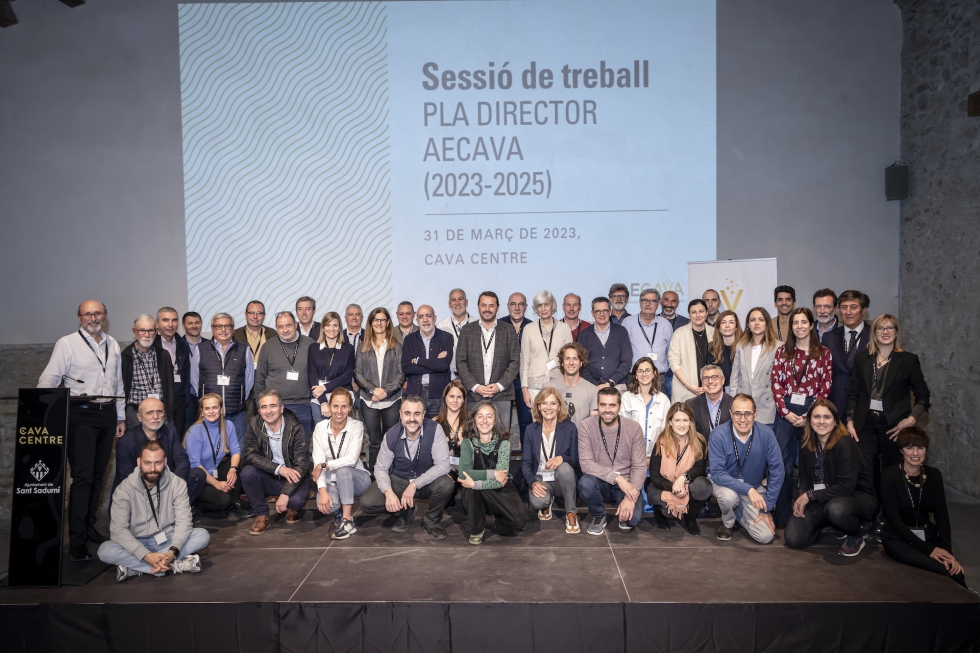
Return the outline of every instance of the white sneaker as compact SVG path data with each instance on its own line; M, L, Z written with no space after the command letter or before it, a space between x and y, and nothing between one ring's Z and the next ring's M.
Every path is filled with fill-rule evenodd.
M117 566L117 582L121 582L129 578L134 577L141 576L143 572L139 572L132 569L119 565L121 566Z
M197 573L201 571L200 560L199 555L193 554L174 560L171 564L171 566L173 573Z
M552 508L554 501L553 498L551 504L549 504L547 508L538 511L538 517L539 521L550 521L553 517Z

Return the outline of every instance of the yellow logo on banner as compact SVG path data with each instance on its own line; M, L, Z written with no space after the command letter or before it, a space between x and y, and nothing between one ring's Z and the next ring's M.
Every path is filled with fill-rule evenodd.
M724 302L726 309L732 311L736 311L738 304L743 293L743 289L739 288L736 281L726 277L726 286L720 293Z

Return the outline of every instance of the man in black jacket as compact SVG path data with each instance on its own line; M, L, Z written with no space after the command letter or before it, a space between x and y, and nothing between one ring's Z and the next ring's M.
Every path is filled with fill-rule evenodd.
M292 412L285 409L278 390L268 388L256 398L258 415L249 420L246 433L242 458L244 467L241 474L242 485L252 504L256 518L250 531L251 535L261 535L271 524L266 495L277 495L276 508L277 513L286 512L286 522L291 524L300 520L299 511L305 503L308 494L311 463L303 426Z
M851 374L857 354L866 349L871 335L870 326L865 320L870 303L869 297L862 292L855 290L845 290L837 300L842 324L822 337L822 344L829 349L832 355L832 368L833 380L829 399L835 406L840 416L845 414Z
M169 354L173 368L174 401L173 408L173 421L177 433L182 440L188 422L186 416L191 384L191 360L190 348L187 342L177 331L180 322L178 312L173 307L163 307L157 310L156 326L158 334L152 346L158 350L163 349Z
M688 399L685 403L694 411L696 430L706 438L720 424L730 421L732 400L731 396L724 392L724 378L722 370L716 365L711 364L703 367L701 371L701 382L704 390L704 394Z
M126 428L130 429L139 425L138 412L140 403L147 398L154 398L163 401L166 423L174 423L174 369L169 355L157 342L156 319L148 314L142 314L135 320L133 330L136 340L123 350L120 355L122 376L126 400Z

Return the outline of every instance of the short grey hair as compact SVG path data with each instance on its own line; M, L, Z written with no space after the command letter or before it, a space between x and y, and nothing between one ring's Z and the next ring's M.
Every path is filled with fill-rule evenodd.
M656 294L658 302L661 296L660 292L654 287L647 287L641 291L639 296L641 299L647 295L652 294Z
M214 322L218 319L229 319L232 323L232 327L234 327L235 321L232 315L226 312L218 312L213 315L211 319L210 323L213 327Z
M532 301L532 307L535 313L538 314L538 307L546 304L551 306L553 312L557 310L557 302L555 297L549 290L542 290L535 295Z
M719 366L712 364L708 364L701 368L699 375L702 379L705 372L710 371L716 370L720 373L722 377L724 377L724 373Z
M163 307L159 308L156 314L158 320L162 313L173 313L179 316L179 312L175 308L168 306Z
M355 308L363 314L363 310L360 305L359 305L355 303L350 303L352 304L347 305L345 309L345 315L350 309Z
M134 321L133 325L134 327L140 322L144 320L148 320L156 323L156 318L146 313L142 313Z
M450 296L454 293L458 292L462 294L464 299L465 297L466 299L466 291L460 288L452 288L454 289L450 290L449 295Z

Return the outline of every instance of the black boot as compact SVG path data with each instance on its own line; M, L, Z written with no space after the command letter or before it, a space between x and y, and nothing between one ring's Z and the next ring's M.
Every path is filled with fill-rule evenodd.
M668 519L664 513L662 506L654 506L654 520L657 527L664 531L670 530L670 524Z

